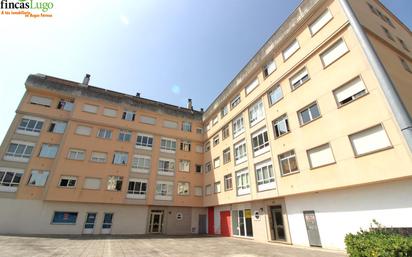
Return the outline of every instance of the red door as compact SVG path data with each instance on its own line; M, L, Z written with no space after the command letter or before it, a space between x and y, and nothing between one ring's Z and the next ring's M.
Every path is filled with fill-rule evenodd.
M221 234L223 236L231 236L231 224L230 215L230 211L222 211L220 212L220 216Z
M214 235L214 207L209 207L208 210L208 234L210 235Z

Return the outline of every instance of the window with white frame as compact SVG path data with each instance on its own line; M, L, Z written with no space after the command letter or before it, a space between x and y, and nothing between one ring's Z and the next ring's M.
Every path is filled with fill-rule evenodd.
M289 124L287 115L285 114L280 117L276 119L272 122L274 131L275 138L279 138L279 137L284 135L290 132Z
M241 100L241 99L240 95L237 95L236 97L232 99L231 104L230 102L231 109L233 109L238 105L240 104Z
M211 171L212 169L212 167L211 162L207 162L205 165L205 172L207 173Z
M180 160L179 165L179 170L183 172L189 172L190 170L190 161L188 160Z
M59 187L71 188L75 188L77 183L77 177L73 176L61 176L59 182Z
M196 147L195 151L198 153L203 153L203 146L201 145L196 145Z
M103 152L98 152L94 151L93 153L92 151L91 157L91 161L94 162L101 163L105 163L107 160L107 153Z
M381 124L375 126L365 130L356 133L349 136L352 146L356 156L360 156L386 149L393 147L387 135L385 130Z
M238 143L234 145L234 154L235 164L239 164L244 162L248 160L247 159L246 144L244 140L243 140Z
M69 149L68 155L68 159L75 160L84 160L85 158L85 152L84 150L76 149Z
M234 138L243 133L245 129L244 124L243 116L241 115L237 117L232 121L232 128L233 138Z
M410 73L412 73L412 70L409 65L407 61L404 59L400 57L400 61L402 66L403 66L404 70Z
M220 138L219 134L218 134L214 136L213 139L213 144L214 148L216 146L220 143Z
M8 168L0 168L0 191L3 192L16 192L24 172L23 170L14 169Z
M223 163L226 164L230 162L231 160L231 158L230 147L229 147L224 150L223 151Z
M213 164L214 162L214 167L215 169L219 167L220 167L220 157L216 157L218 158L215 158Z
M12 140L9 146L6 151L5 155L4 156L4 160L22 162L28 162L30 157L31 157L35 144L33 143L26 142L22 141L18 141Z
M245 91L246 95L250 94L255 88L259 86L259 81L257 77L254 80L245 87Z
M192 142L188 141L185 140L180 143L180 148L182 151L189 152L191 151L191 143Z
M250 193L249 173L247 169L244 170L236 172L236 179L237 195L239 196L243 195L250 194Z
M90 127L80 125L76 127L75 133L79 135L82 135L87 136L91 135L91 132L92 128Z
M335 163L335 161L330 144L328 143L317 147L307 150L308 159L309 159L310 166L312 169L315 168L324 166Z
M121 191L122 189L123 177L121 176L108 176L107 186L107 190L112 191Z
M72 111L74 106L74 100L71 100L61 99L58 104L57 109L58 109L66 111Z
M84 181L83 186L84 189L99 190L101 185L101 179L99 178L88 178L86 177Z
M116 117L117 115L117 110L109 108L104 108L103 113L104 116L111 117Z
M38 105L46 107L51 107L52 101L52 99L44 97L34 96L33 95L30 99L30 103L36 105Z
M254 156L257 156L264 153L269 151L270 150L269 143L268 134L266 128L264 128L252 134L252 146L254 154Z
M309 73L308 72L306 68L304 68L299 71L299 72L294 75L289 79L292 90L292 91L298 88L302 85L307 81L310 79Z
M222 140L223 140L229 137L230 135L229 124L225 125L222 129Z
M159 159L158 172L159 175L172 176L174 175L175 169L175 160L169 159Z
M196 164L195 167L195 172L198 173L202 173L203 167L202 165L198 164Z
M215 182L214 185L214 193L216 194L221 192L221 182L219 181L217 182Z
M282 176L299 172L298 167L295 153L294 149L279 155L278 157L280 165L281 172Z
M312 37L314 35L324 27L333 17L328 8L327 10L322 13L316 20L309 25L309 29L311 33Z
M178 187L177 192L178 195L189 195L190 192L189 191L190 186L189 182L178 182L178 186L176 187Z
M275 87L268 92L268 98L270 106L274 105L275 104L283 98L283 94L282 89L280 85L276 85Z
M48 158L54 158L56 157L59 146L60 145L52 144L42 144L42 146L40 152L39 157Z
M112 163L114 164L123 165L127 165L128 161L128 153L126 152L120 152L116 151L114 154L113 161Z
M273 169L272 162L269 160L255 165L255 169L257 186L258 191L263 191L273 189L277 188L276 187L275 179Z
M177 129L178 127L178 123L175 121L164 120L163 123L163 127L173 129Z
M101 127L98 131L97 137L105 139L111 139L112 137L112 130L102 128Z
M35 135L35 136L39 135L44 123L44 121L45 120L34 117L24 116L21 120L16 132L20 134Z
M140 122L144 124L153 125L157 124L156 123L156 118L152 117L145 116L141 115L140 118Z
M130 178L128 184L128 189L126 197L132 199L144 199L146 198L147 188L147 180L145 179L136 179Z
M49 173L49 171L39 170L32 170L31 173L30 177L27 184L31 186L36 186L40 187L44 186L47 180Z
M195 196L203 196L203 188L201 186L198 186L194 187Z
M118 139L119 141L124 142L130 142L132 134L132 132L127 130L120 130L119 132Z
M343 39L339 39L339 40L327 49L327 50L320 54L320 57L325 68L326 67L327 67L349 51L348 47Z
M57 121L52 121L48 130L50 132L54 133L63 134L65 131L67 124L67 122Z
M316 102L315 102L310 105L302 109L298 112L299 120L301 125L304 125L320 117L321 116L320 113L318 106Z
M127 110L123 112L122 117L123 120L132 121L136 120L135 119L135 115L136 116L135 112L131 111L127 111Z
M224 176L224 190L227 191L232 190L233 188L232 174L228 174Z
M173 182L167 181L157 181L156 185L156 189L155 200L172 200L173 198Z
M264 101L260 100L257 102L249 108L249 120L251 128L253 126L265 118L265 116L263 102Z
M356 77L356 78L338 88L333 91L336 101L339 107L354 101L355 100L364 95L367 93L366 87L361 78L360 77Z
M138 133L136 144L136 148L151 150L153 145L153 136L151 135L149 135Z
M176 152L176 140L174 139L165 138L161 138L160 150L164 152L169 152L173 153Z
M226 104L225 106L221 108L220 115L221 113L221 118L225 117L228 113L228 107Z
M192 123L188 121L183 121L182 124L182 131L191 132L192 130Z
M151 158L150 156L140 155L134 155L132 162L132 169L130 169L134 172L147 173L149 173L151 166Z
M282 52L284 61L285 61L291 57L300 47L299 43L296 38L292 43L288 45L288 47Z
M212 125L216 125L218 122L218 116L215 116L212 120Z
M210 142L209 141L205 143L205 152L211 151L210 150Z
M206 185L205 188L205 194L207 195L211 195L212 193L212 185Z
M267 63L264 67L263 70L263 74L266 79L269 75L270 75L275 71L277 67L276 68L276 63L274 59L273 59Z
M83 111L86 112L96 114L98 110L99 106L87 104L84 104L83 107Z

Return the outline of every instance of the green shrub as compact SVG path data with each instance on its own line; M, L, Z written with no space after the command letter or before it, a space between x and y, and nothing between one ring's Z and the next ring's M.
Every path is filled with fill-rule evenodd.
M350 257L412 257L412 237L403 236L395 233L390 230L383 227L373 220L375 227L371 226L370 230L361 230L355 234L347 234L345 238L346 250Z

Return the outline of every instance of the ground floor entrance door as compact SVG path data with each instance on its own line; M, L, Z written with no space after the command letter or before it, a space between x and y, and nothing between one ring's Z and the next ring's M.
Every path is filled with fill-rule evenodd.
M314 211L305 211L303 212L307 230L309 242L310 246L316 246L321 247L321 242L317 224L315 213Z
M95 226L96 219L97 213L87 213L86 216L86 220L84 225L83 234L93 234Z
M112 229L113 215L113 213L104 213L104 215L102 227L101 234L110 234Z
M221 211L220 213L220 217L221 235L224 236L231 236L231 224L230 215L230 211Z
M249 209L246 209L242 210L236 210L232 211L232 229L233 235L245 237L253 237L252 216L251 210Z
M201 214L199 216L198 233L201 234L207 234L207 215Z
M277 240L284 241L286 240L285 234L284 219L283 221L282 207L280 206L274 206L270 207L271 212L272 224L273 236L273 240Z
M164 214L162 210L152 210L150 214L149 227L149 233L162 233L163 223L163 214Z

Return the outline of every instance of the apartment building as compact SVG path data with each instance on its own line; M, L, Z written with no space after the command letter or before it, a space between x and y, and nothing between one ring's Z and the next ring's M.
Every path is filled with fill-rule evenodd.
M0 150L0 201L3 207L0 213L0 233L51 234L136 234L156 233L173 234L212 234L343 250L345 234L369 227L373 219L385 226L412 231L412 124L411 120L412 104L412 39L410 30L377 0L305 0L298 7L204 112L193 110L190 103L184 108L107 90L89 85L89 77L79 83L43 75L30 75L26 82L26 91Z

